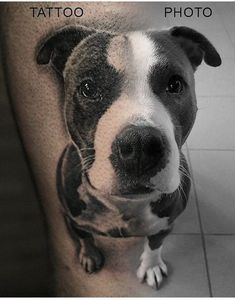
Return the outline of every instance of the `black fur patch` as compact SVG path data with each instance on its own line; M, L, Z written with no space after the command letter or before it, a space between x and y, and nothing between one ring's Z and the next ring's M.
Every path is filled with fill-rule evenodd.
M77 191L78 188L81 184L81 169L80 160L78 155L77 150L73 144L67 146L62 154L57 167L57 183L58 193L61 201L63 205L66 210L68 209L72 216L77 217L82 211L82 210L86 209L86 205L84 201L80 199L79 195Z
M65 221L70 234L72 237L74 241L79 242L79 238L83 239L86 238L91 238L92 236L92 234L79 228L78 227L76 223L70 218L67 216L65 216Z
M170 228L166 230L162 230L158 233L154 235L150 236L148 236L148 240L150 249L153 250L157 249L161 246L164 239L167 235L171 232L172 228Z

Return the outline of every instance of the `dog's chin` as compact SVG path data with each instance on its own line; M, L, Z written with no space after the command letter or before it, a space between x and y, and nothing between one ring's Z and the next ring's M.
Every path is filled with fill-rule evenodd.
M116 195L124 198L128 198L132 199L137 198L150 197L148 196L156 193L160 191L150 184L138 183L140 184L130 185L128 186L122 185L116 188L115 193L111 193L111 195Z
M117 197L122 198L128 200L139 200L156 199L162 194L161 191L160 191L156 189L151 189L151 191L145 192L144 191L136 193L136 192L123 193L113 194L111 194L111 197Z

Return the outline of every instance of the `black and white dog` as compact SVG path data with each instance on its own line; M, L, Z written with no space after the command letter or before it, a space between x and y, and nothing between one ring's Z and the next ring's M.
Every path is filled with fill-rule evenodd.
M93 234L99 234L112 237L147 236L137 275L140 280L145 280L150 287L158 286L167 272L167 268L161 257L162 241L172 228L174 220L184 209L187 203L190 187L189 173L187 163L181 151L182 146L191 130L195 120L197 109L194 80L194 72L203 60L209 65L215 67L221 65L221 58L211 43L203 35L192 29L185 27L176 27L162 31L131 32L123 34L95 30L75 25L61 28L45 39L37 51L37 64L51 64L60 77L64 92L64 113L65 121L71 141L64 151L58 164L57 176L59 196L62 202L66 223L73 237L79 244L79 259L84 269L88 272L99 270L103 263L103 256L95 244Z

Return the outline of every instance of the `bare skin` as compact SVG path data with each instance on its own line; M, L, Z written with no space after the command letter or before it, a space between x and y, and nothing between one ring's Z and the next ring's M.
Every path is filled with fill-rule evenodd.
M57 196L55 181L56 168L59 157L68 142L68 136L60 109L61 91L55 77L52 73L37 66L34 58L36 45L42 37L56 27L75 22L79 24L109 30L125 31L150 28L154 26L155 15L150 13L151 7L145 8L143 4L91 3L84 3L77 5L73 3L54 3L50 6L82 7L85 15L79 19L54 16L46 19L32 17L31 4L21 4L6 4L1 7L1 41L3 41L3 49L7 82L10 96L22 137L40 193L50 232L50 238L52 243L57 286L56 291L57 295L72 296L150 296L157 295L157 292L139 283L135 275L143 245L143 238L113 239L99 238L97 242L104 251L106 258L105 266L99 273L92 275L86 274L80 267L74 243L68 234L61 211L61 206ZM144 8L147 14L142 14Z

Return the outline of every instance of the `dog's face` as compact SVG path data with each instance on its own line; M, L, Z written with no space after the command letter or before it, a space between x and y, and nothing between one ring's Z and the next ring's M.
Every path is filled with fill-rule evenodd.
M48 39L43 45L39 52L38 63L44 64L50 61L58 73L63 76L65 95L65 118L67 127L73 141L76 146L81 157L86 177L94 188L105 194L112 194L130 197L154 192L159 193L172 193L177 189L180 183L180 155L181 147L188 135L193 125L197 109L194 85L194 71L201 62L203 58L207 64L214 66L220 65L221 61L217 52L206 38L194 30L184 27L176 27L166 31L133 32L120 35L104 32L99 32L85 28L72 26L64 28Z

